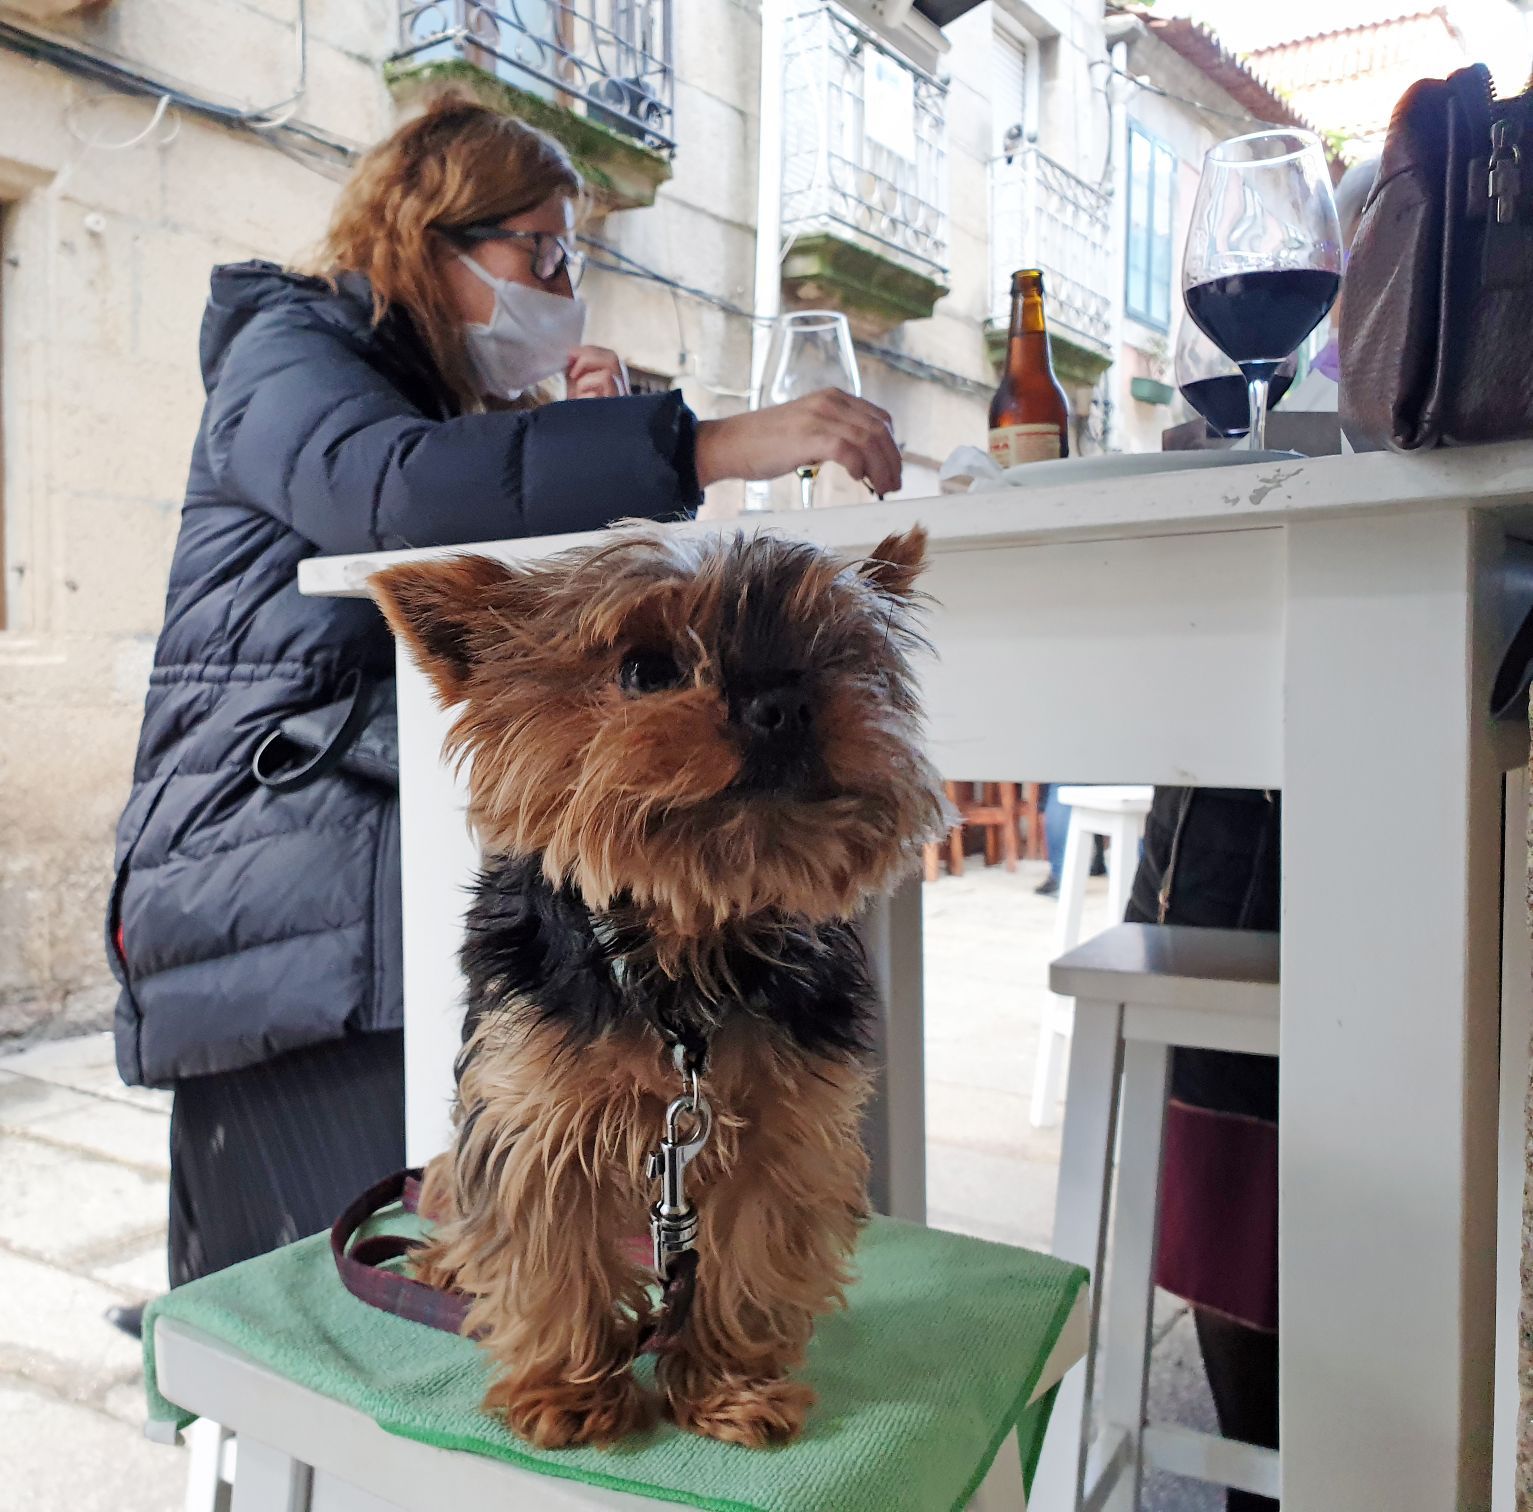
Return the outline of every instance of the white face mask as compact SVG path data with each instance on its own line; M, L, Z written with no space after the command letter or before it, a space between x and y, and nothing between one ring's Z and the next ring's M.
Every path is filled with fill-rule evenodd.
M467 352L487 396L514 397L532 386L565 370L571 353L582 341L587 308L579 297L567 297L499 278L482 268L472 257L459 253L460 260L494 292L495 304L488 324L465 323L464 332Z

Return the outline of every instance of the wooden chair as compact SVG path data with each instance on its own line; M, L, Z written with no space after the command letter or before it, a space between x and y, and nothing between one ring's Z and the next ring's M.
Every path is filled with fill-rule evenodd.
M959 823L951 830L946 842L948 874L963 875L966 829L982 828L985 861L988 866L1003 862L1007 871L1015 872L1020 858L1032 859L1044 852L1042 808L1038 801L1038 785L1011 782L949 783L944 786L950 803L959 816ZM932 842L925 847L925 876L928 881L937 881L941 871L941 844Z
M1018 818L1021 835L1022 858L1026 860L1047 859L1047 848L1045 825L1044 805L1040 799L1040 784L1036 783L1019 783Z

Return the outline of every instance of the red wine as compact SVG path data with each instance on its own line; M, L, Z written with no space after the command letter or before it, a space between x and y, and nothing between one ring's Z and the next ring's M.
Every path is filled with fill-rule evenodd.
M1315 269L1265 270L1221 277L1187 288L1185 298L1188 313L1209 338L1238 365L1273 365L1291 355L1330 309L1339 289L1339 274Z
M1189 404L1199 413L1216 433L1226 437L1237 437L1247 434L1249 427L1249 408L1248 385L1243 377L1233 373L1206 379L1201 379L1182 385L1180 391ZM1283 371L1272 378L1269 391L1269 410L1274 407L1291 386L1294 374Z

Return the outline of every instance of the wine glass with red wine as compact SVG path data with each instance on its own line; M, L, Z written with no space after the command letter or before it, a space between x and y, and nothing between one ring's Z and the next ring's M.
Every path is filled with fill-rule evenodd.
M1248 433L1250 418L1248 386L1239 368L1189 319L1182 320L1174 360L1176 384L1183 397L1215 433L1226 438L1240 438ZM1291 356L1279 365L1269 384L1268 410L1276 407L1293 382L1297 369L1296 357Z
M1339 224L1323 149L1309 132L1275 129L1244 135L1216 145L1206 155L1192 214L1183 264L1184 297L1190 318L1240 370L1247 384L1250 448L1263 449L1270 386L1278 370L1328 312L1339 290L1342 252Z

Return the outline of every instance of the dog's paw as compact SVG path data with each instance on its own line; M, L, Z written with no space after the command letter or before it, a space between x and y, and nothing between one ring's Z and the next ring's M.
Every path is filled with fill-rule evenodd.
M814 1391L802 1382L780 1379L717 1383L697 1396L673 1394L669 1400L669 1413L679 1427L715 1439L752 1448L791 1441L799 1434L816 1399Z
M539 1448L552 1449L585 1444L607 1446L652 1424L655 1414L654 1402L626 1370L596 1382L579 1384L519 1382L513 1379L494 1383L483 1400L484 1411L502 1417L512 1431Z

